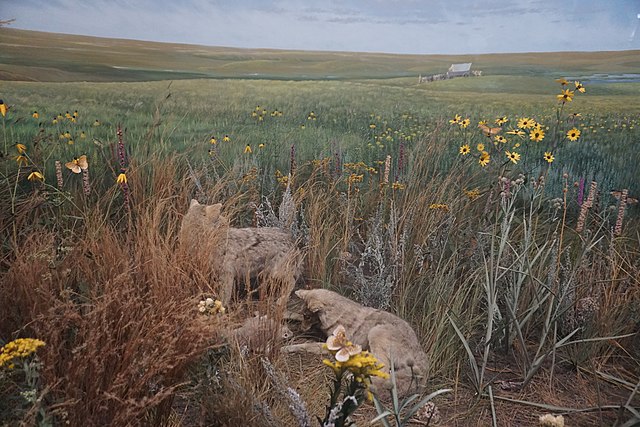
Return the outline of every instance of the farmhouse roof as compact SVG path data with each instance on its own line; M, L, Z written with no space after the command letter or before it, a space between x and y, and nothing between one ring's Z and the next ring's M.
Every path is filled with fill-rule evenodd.
M449 72L466 72L470 71L470 70L472 63L461 63L457 64L452 64L449 69Z

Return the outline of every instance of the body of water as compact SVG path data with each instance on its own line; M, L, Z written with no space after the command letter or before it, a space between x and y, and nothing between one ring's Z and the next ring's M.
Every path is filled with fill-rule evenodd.
M567 80L577 80L586 83L594 84L601 83L635 83L640 82L640 74L631 73L617 74L597 73L591 75L575 77L566 77Z

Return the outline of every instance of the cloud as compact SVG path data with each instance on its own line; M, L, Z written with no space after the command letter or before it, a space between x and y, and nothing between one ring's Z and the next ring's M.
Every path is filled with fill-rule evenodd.
M241 2L224 0L186 0L182 2L163 0L96 0L89 2L74 0L24 0L3 6L3 15L18 18L14 27L47 31L101 36L240 47L261 47L291 49L369 51L408 53L465 53L576 50L605 50L629 48L629 36L637 23L637 4L632 0L611 0L605 5L597 0L491 0L480 2L473 0L459 0L454 3L444 0L329 0L311 5L307 0L250 0Z

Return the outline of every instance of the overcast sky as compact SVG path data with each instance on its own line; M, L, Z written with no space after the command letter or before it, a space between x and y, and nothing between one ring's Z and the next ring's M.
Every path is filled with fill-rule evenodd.
M0 0L0 19L15 18L14 28L99 36L235 47L408 53L481 53L496 52L640 49L640 31L639 27L640 0L284 0L13 0Z

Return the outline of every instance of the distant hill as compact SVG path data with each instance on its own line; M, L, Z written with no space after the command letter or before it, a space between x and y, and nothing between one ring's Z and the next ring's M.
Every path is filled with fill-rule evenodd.
M406 77L445 72L452 63L473 62L473 69L483 70L484 75L525 75L556 76L583 73L638 73L640 69L640 51L533 53L468 55L401 55L372 53L328 52L230 48L103 38L0 28L0 80L37 81L138 81L207 78L241 78L297 80L336 79L380 79Z

